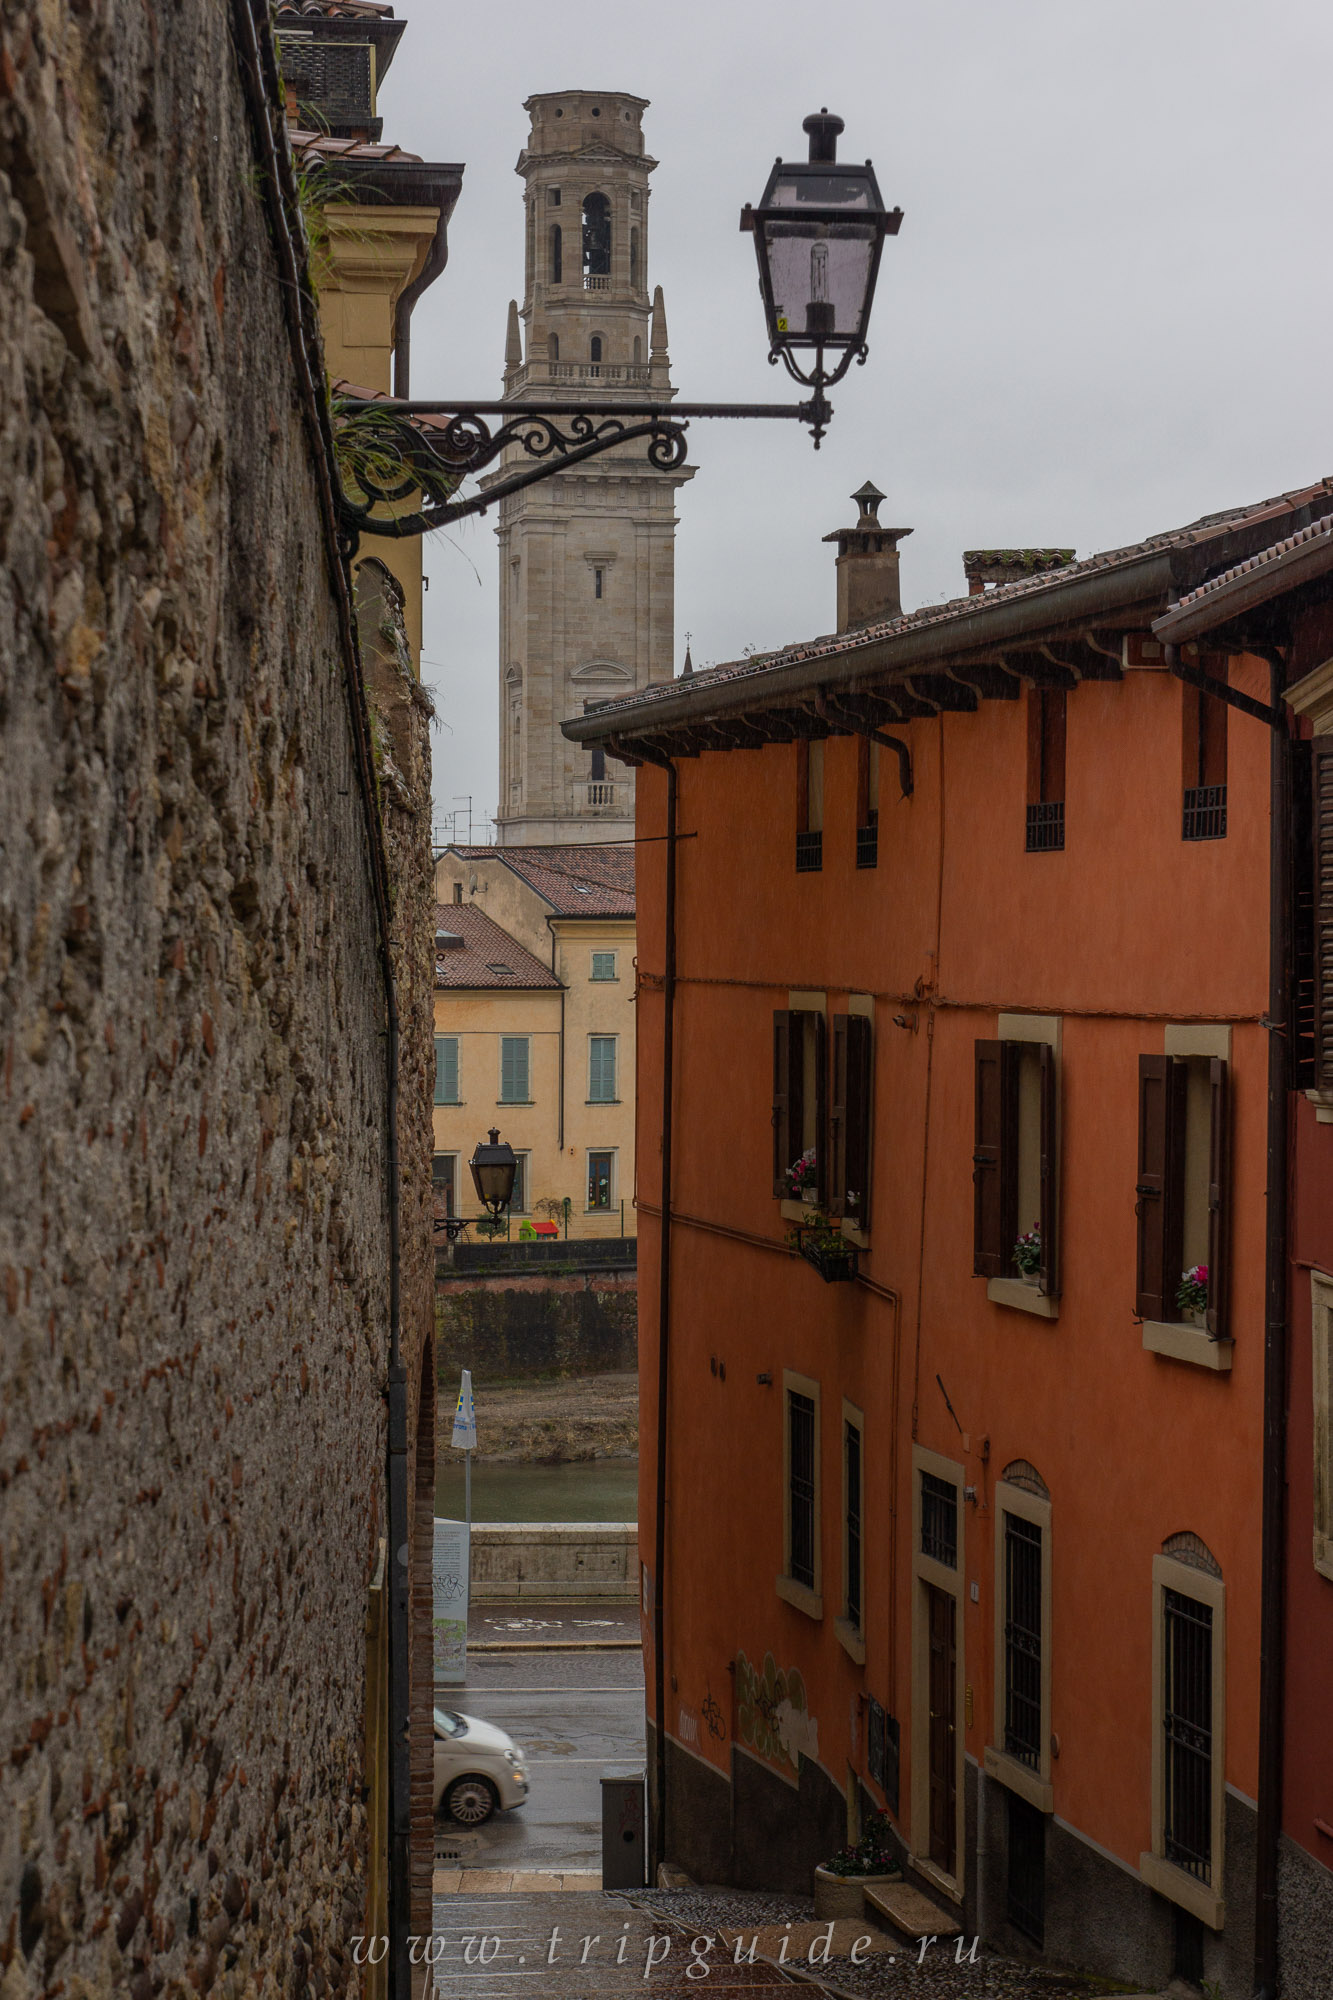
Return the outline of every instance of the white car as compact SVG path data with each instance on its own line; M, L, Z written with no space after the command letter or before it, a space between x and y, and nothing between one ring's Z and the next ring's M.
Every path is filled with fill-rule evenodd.
M434 1809L464 1826L476 1826L488 1819L497 1807L508 1810L524 1804L530 1786L521 1750L504 1731L484 1721L464 1714L436 1708L434 1712Z

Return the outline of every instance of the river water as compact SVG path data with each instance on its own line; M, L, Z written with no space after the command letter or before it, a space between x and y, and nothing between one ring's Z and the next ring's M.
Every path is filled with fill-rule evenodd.
M475 1522L634 1522L638 1514L638 1458L589 1460L551 1465L474 1463L472 1479L472 1515ZM435 1511L439 1518L462 1519L464 1511L464 1473L462 1455L446 1448L438 1460Z

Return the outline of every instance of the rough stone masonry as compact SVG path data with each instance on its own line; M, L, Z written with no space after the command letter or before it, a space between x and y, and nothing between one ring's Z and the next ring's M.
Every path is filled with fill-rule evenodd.
M0 15L0 1994L331 1992L354 1986L349 1944L367 1908L366 1622L384 1524L387 1293L385 995L338 625L280 287L227 19L218 0L6 0ZM399 895L394 934L406 965L430 890L412 877L424 847L425 722L389 652L374 668L390 697L379 808ZM420 1447L417 1514L428 1521L433 1419L429 1247L408 1248L403 1344ZM404 1121L404 1233L414 1245L429 1195L429 1113ZM402 1090L428 1106L429 1002L406 980Z

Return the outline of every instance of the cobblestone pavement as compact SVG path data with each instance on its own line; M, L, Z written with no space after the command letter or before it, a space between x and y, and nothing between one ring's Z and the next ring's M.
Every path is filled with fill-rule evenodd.
M754 1932L778 1928L808 1940L812 1906L794 1899L740 1892L690 1891L470 1894L465 1875L461 1892L435 1899L436 1990L459 2000L600 2000L635 1994L707 1993L714 2000L797 1989L839 2000L1046 2000L1092 2000L1131 1989L1034 1967L978 1950L974 1961L957 1962L953 1948L896 1946L873 1954L857 1967L847 1957L812 1970L807 1962L745 1961ZM723 1941L722 1931L740 1934L739 1948Z

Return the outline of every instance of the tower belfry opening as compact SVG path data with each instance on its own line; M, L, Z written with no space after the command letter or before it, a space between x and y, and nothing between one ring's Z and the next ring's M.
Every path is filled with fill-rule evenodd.
M500 541L500 794L495 822L500 845L625 840L634 834L634 773L566 740L560 723L606 701L673 678L675 493L694 468L666 474L647 467L640 444L609 452L499 501L497 533ZM662 288L648 289L649 178L657 162L646 154L641 121L648 101L624 94L569 91L529 97L530 135L516 168L525 185L526 243L523 303L511 305L503 397L511 403L613 409L618 402L673 399Z

